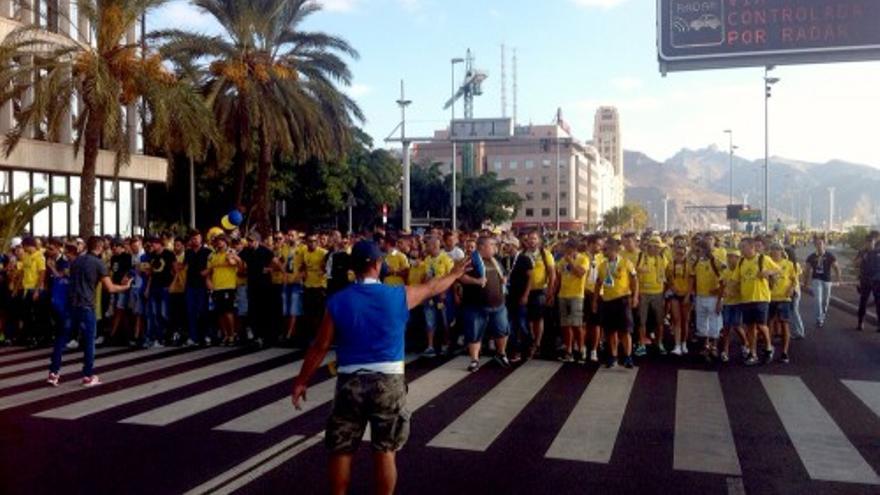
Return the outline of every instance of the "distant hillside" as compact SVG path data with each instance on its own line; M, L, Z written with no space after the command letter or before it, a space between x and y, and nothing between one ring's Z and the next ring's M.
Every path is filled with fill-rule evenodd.
M683 149L662 164L640 152L626 151L624 157L627 185L626 200L646 205L655 219L654 225L662 226L663 196L669 194L669 220L672 228L688 228L715 223L724 224L724 214L722 210L692 208L696 206L722 206L728 203L730 166L728 153L713 146L699 150ZM829 187L835 187L835 225L880 225L880 169L841 161L833 161L823 164L773 157L770 162L770 204L772 218L782 218L786 223L808 222L814 227L822 227L829 217ZM735 203L742 203L745 195L748 203L759 208L763 205L763 160L751 161L735 157L733 167Z

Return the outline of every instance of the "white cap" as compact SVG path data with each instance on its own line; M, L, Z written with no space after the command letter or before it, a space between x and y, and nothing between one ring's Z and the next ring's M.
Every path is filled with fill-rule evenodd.
M18 247L22 244L22 238L18 237L14 237L11 241L10 246L14 249Z

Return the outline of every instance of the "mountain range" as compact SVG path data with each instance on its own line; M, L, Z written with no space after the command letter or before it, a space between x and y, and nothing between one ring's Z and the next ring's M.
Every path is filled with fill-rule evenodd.
M626 181L626 201L640 203L648 209L653 225L662 229L664 197L668 195L668 220L670 229L687 229L704 227L710 224L725 225L724 205L728 204L730 192L731 162L729 153L714 146L698 150L684 149L662 163L638 151L624 151L624 166ZM817 163L773 156L769 161L771 221L781 218L784 223L800 225L819 229L827 226L831 204L830 187L834 190L834 227L838 229L854 225L880 225L880 168L836 160L823 163ZM733 160L733 203L750 205L760 210L763 205L763 159L752 161L734 155Z

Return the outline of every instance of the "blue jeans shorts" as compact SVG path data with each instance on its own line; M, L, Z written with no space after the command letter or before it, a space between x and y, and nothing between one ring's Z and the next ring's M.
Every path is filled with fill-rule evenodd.
M745 303L741 305L744 325L748 326L753 325L766 325L769 318L769 303L765 302L755 302L751 303Z
M725 328L741 327L743 324L743 313L740 305L725 305L722 310L723 322Z
M304 315L303 304L303 286L300 284L294 284L292 285L285 285L282 290L282 314L286 317L296 317Z
M502 305L496 308L486 307L467 307L463 308L463 333L467 344L481 342L485 333L491 338L498 338L508 336L510 332L510 327L507 314L506 306Z

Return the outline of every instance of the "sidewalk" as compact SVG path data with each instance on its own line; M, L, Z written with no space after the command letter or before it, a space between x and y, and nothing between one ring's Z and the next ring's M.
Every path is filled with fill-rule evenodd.
M859 295L857 289L857 280L855 274L852 270L851 266L855 253L848 249L842 248L836 246L829 249L837 258L842 271L843 284L833 287L831 301L831 305L838 309L849 312L856 316L858 310ZM875 312L872 298L865 320L867 324L879 325L878 320L878 316ZM806 258L810 251L806 247L798 250L798 256L801 262ZM810 297L806 293L804 297Z

